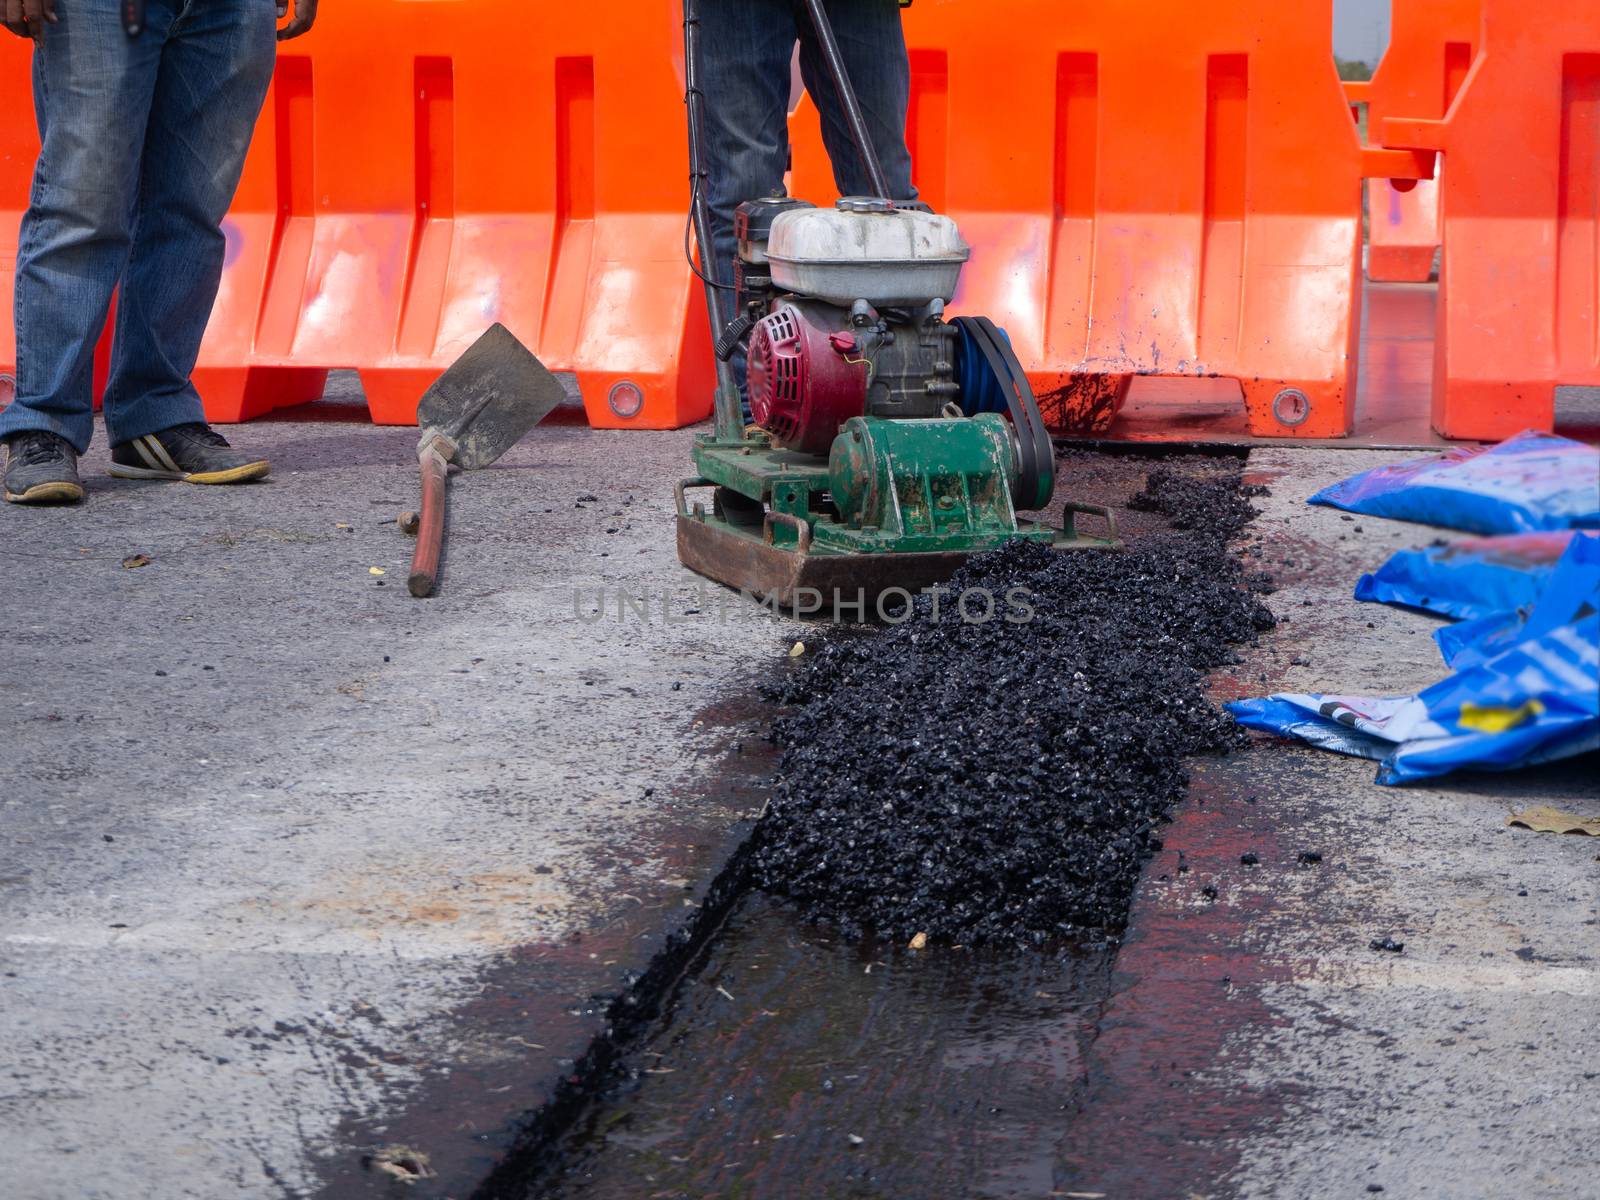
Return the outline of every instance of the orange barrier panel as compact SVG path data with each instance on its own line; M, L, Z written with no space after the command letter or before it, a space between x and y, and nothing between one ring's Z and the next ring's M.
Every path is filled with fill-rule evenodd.
M1383 120L1392 115L1442 117L1465 78L1472 61L1479 23L1479 0L1392 0L1390 43L1370 82L1346 83L1349 100L1367 105L1369 140L1375 142ZM1435 255L1440 244L1438 181L1422 181L1406 192L1379 178L1367 183L1369 228L1367 274L1373 281L1424 282L1431 277Z
M708 415L715 381L702 297L682 255L688 190L681 67L668 50L682 37L675 0L614 0L603 9L521 0L342 0L323 9L313 33L284 47L227 227L228 266L194 377L211 419L235 421L318 396L330 368L358 369L375 421L412 424L420 392L492 322L502 321L554 370L575 372L590 422L600 427L678 427ZM5 60L6 112L25 112L26 70ZM21 174L6 163L7 198Z
M910 135L920 190L932 205L955 216L974 248L953 311L986 313L1006 328L1053 427L1070 431L1104 430L1136 375L1234 378L1241 388L1253 434L1335 438L1349 432L1355 387L1361 176L1419 173L1419 156L1362 149L1332 58L1332 0L1242 0L1215 6L1184 0L1012 0L1000 15L992 4L916 4L905 15L914 76ZM820 201L832 187L811 107L796 134L794 194Z
M600 18L581 6L498 0L345 0L324 10L308 40L285 48L229 232L237 247L197 377L210 407L236 419L318 392L327 367L356 367L376 421L411 422L419 392L493 321L502 321L554 370L575 372L591 424L610 427L673 428L709 414L714 375L701 298L683 258L687 165L680 70L666 49L679 39L678 11L672 0L616 0Z
M1524 0L1484 0L1479 54L1455 102L1442 120L1391 117L1384 122L1381 140L1390 146L1442 151L1447 161L1442 180L1443 251L1435 348L1433 426L1446 437L1498 439L1528 427L1551 429L1557 385L1600 386L1600 44L1600 0L1570 0L1559 6L1531 5Z
M36 126L31 118L32 104L29 68L32 47L26 42L0 31L0 108L9 118L0 122L0 300L5 318L0 324L0 408L9 403L14 393L15 352L14 325L10 318L20 218L28 202L32 169L39 147Z
M13 399L15 384L15 330L11 315L20 220L28 202L34 164L39 148L31 91L31 43L0 31L0 111L7 115L0 123L0 315L0 409ZM98 410L109 370L110 324L96 349L93 389L93 404Z

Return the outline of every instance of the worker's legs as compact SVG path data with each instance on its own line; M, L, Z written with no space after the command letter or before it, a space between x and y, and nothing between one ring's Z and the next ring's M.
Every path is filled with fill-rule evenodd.
M713 278L731 284L734 252L733 221L735 209L744 201L782 193L788 164L787 121L791 63L797 34L791 0L697 0L700 17L700 76L704 100L704 156L713 232L715 262L706 266Z
M792 0L697 0L701 19L699 67L705 114L703 154L713 239L710 255L701 247L702 267L712 279L731 286L736 245L733 228L734 210L744 201L782 193L789 154L787 123L792 58L797 35ZM742 396L746 396L746 354L741 348L729 362ZM731 299L724 311L734 316Z
M802 73L822 115L822 128L840 190L845 194L865 194L871 190L801 0L700 0L700 74L705 103L705 165L714 243L706 271L722 283L732 283L734 211L742 201L782 193L790 156L787 123L793 53L797 38L802 46ZM904 137L909 95L909 68L897 0L826 0L830 17L894 199L915 199L910 160ZM732 363L742 393L745 386L744 353L739 352Z
M911 159L905 138L910 86L909 66L898 0L825 0L826 10L893 199L914 200L917 194L911 180ZM842 195L868 195L872 189L803 3L793 0L798 13L802 77L820 112L822 134L832 162L836 185Z
M127 259L147 118L155 90L165 32L174 16L173 0L149 0L147 34L131 40L124 33L118 0L76 0L56 6L57 23L45 25L33 56L34 98L42 145L35 169L29 206L21 225L15 277L16 395L0 416L0 438L35 429L59 434L82 453L92 437L92 361L115 285Z
M111 374L105 400L106 433L114 445L204 418L200 400L190 379L219 286L227 245L220 226L234 195L257 119L272 76L276 51L275 7L264 0L189 0L166 38L143 147L143 171L131 248L118 300Z

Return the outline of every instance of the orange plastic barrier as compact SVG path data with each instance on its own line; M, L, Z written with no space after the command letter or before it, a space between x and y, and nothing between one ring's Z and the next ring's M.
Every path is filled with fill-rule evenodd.
M1392 0L1390 44L1370 81L1346 83L1349 100L1367 105L1369 141L1375 141L1383 120L1392 115L1442 117L1465 79L1472 62L1479 24L1479 0ZM1367 275L1374 281L1421 282L1429 280L1440 243L1438 181L1424 181L1403 192L1384 179L1373 179L1367 185L1369 228Z
M1441 435L1495 440L1529 427L1552 428L1557 385L1600 386L1600 29L1600 0L1568 0L1560 6L1530 5L1524 0L1484 0L1479 53L1458 96L1443 120L1389 117L1381 138L1387 146L1442 151L1447 161L1442 178L1443 251L1436 335L1433 426Z
M1054 428L1083 432L1108 427L1136 375L1234 378L1242 389L1253 434L1335 438L1349 432L1355 387L1361 176L1420 175L1419 156L1363 149L1332 60L1332 0L1239 0L1219 6L1178 0L1014 0L1006 4L916 4L905 15L914 76L910 133L919 187L929 204L956 217L974 250L953 309L986 313L1006 328ZM796 145L794 194L820 201L832 189L813 109L806 105Z
M226 231L229 244L224 280L195 375L210 418L237 421L321 394L329 368L358 369L375 421L412 424L420 392L492 322L502 321L554 370L575 372L589 420L596 426L658 428L684 425L709 414L714 383L703 301L682 254L688 187L681 67L670 52L682 36L674 0L613 0L602 9L518 0L342 0L324 7L310 36L285 45ZM0 82L6 112L28 112L27 71L7 58ZM3 206L9 211L23 172L7 162Z
M5 319L0 322L0 408L9 403L14 394L15 349L14 326L10 318L20 218L28 202L31 172L39 147L36 128L32 120L23 118L32 111L28 80L31 49L27 43L0 31L0 91L5 97L0 107L10 118L0 122L0 301Z
M682 255L688 193L681 73L668 50L682 36L672 0L615 0L599 14L582 6L507 0L343 0L324 9L308 41L285 48L233 219L237 248L196 379L218 416L244 417L319 391L327 367L358 368L376 421L411 422L419 392L491 322L502 321L554 370L575 371L591 424L610 427L675 428L709 413L714 377L702 301Z

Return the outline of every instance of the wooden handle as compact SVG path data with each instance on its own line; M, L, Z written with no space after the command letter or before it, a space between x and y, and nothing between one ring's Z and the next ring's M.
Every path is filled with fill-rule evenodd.
M434 443L430 442L419 453L422 487L422 502L417 541L408 586L413 597L424 598L433 594L437 581L442 545L448 464Z

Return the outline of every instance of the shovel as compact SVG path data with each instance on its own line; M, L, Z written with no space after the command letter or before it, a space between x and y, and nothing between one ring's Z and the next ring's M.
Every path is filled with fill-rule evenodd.
M425 393L418 404L418 423L424 428L418 449L422 483L422 504L417 529L418 540L408 584L411 595L421 598L434 594L442 546L449 466L469 471L490 465L557 406L565 396L562 384L504 326L497 323L479 338Z

